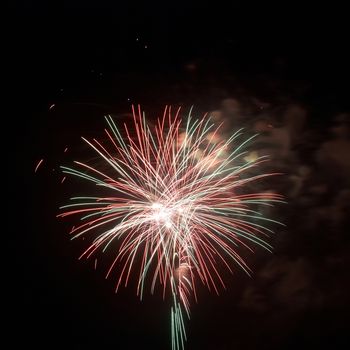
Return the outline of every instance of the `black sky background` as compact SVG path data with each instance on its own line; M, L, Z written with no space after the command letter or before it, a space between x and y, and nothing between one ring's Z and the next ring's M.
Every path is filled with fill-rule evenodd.
M76 2L14 1L6 8L9 20L4 32L11 62L7 70L11 77L10 89L16 96L9 117L12 137L8 173L11 181L17 181L20 185L12 196L9 215L11 298L8 302L9 316L9 332L13 346L42 348L103 349L170 348L170 338L168 304L160 301L160 297L147 295L144 303L138 300L131 286L114 294L114 280L105 280L102 267L95 272L92 262L77 262L82 243L72 243L67 234L69 225L56 220L57 209L74 190L82 190L77 182L69 183L65 189L60 184L59 165L70 160L81 151L80 136L98 136L103 128L103 114L129 113L130 103L141 103L149 114L160 113L165 104L196 105L201 111L214 110L226 95L215 91L216 86L230 94L247 92L274 102L274 89L269 87L268 80L278 80L280 94L302 102L312 111L312 127L323 129L337 112L349 111L349 31L347 27L345 5L335 2L329 2L306 5L302 2L292 1L256 4L250 1L238 1L227 4L216 2L202 3L182 2L133 4L115 1L104 3ZM294 310L300 299L276 303L267 291L274 287L258 277L249 278L239 271L229 279L228 288L220 297L202 291L198 305L194 304L192 318L188 325L189 340L185 349L289 349L297 347L340 348L348 339L348 301L344 296L349 289L346 282L347 274L342 260L338 278L316 269L311 273L326 296L324 302ZM321 267L328 240L312 242L293 243L293 230L286 230L275 242L274 260L286 265L283 256L293 257L296 271L307 261L303 258L312 255ZM263 311L242 308L243 295L254 287L271 298ZM252 261L252 266L267 265L271 255L261 251ZM35 164L43 157L44 161L41 172L34 174ZM343 290L342 298L329 302L335 290ZM65 156L61 151L68 145L77 152ZM304 91L297 90L300 85L307 86Z

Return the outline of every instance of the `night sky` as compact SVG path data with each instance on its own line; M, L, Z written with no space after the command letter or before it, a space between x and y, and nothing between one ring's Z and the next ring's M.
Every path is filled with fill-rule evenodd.
M70 241L68 233L70 224L56 218L59 208L72 193L83 192L85 186L74 180L60 184L62 177L58 166L69 163L86 152L79 136L100 136L104 127L103 115L110 114L116 117L130 112L130 104L139 102L149 115L159 115L166 104L188 107L194 105L200 113L219 109L222 100L235 97L248 106L251 96L274 107L296 102L309 112L307 128L316 136L303 149L302 160L314 164L314 151L330 138L330 131L336 115L349 112L349 31L347 27L345 5L335 2L306 6L303 2L293 1L268 2L234 1L229 5L214 1L205 4L181 1L158 4L128 4L117 1L102 2L80 1L17 1L12 2L7 11L9 20L5 33L10 66L4 68L11 77L9 88L16 96L7 117L11 128L3 127L3 132L10 135L6 186L11 192L6 236L10 237L9 259L3 260L3 270L10 268L10 300L3 300L9 310L8 322L12 346L50 349L59 346L65 349L170 349L169 304L158 295L148 295L141 303L131 285L114 295L114 279L104 280L104 263L94 272L94 261L78 261L77 257L84 247L84 241ZM330 180L320 166L316 181L332 183L321 199L308 207L308 219L300 200L287 198L288 203L277 210L275 217L288 225L273 237L274 253L259 251L247 259L254 271L252 279L239 270L227 279L227 288L219 297L204 290L199 293L199 304L193 304L191 321L187 323L188 339L186 349L250 349L339 348L349 339L349 287L347 283L350 252L346 218L334 227L326 219L338 194L350 187L346 179L339 182ZM307 226L305 222L312 222L315 214L320 226ZM36 174L34 169L40 159L45 159Z

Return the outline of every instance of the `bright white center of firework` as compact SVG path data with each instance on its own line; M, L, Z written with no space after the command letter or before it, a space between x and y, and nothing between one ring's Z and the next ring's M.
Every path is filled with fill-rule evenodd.
M152 217L155 221L162 223L169 229L172 225L171 219L173 212L174 211L170 208L165 207L165 206L160 203L153 203L151 207L152 207L153 212Z
M150 216L152 220L159 224L163 226L163 225L167 228L174 228L174 226L178 225L180 221L184 220L188 214L188 207L182 203L179 202L168 206L158 202L154 202L151 206L151 212Z

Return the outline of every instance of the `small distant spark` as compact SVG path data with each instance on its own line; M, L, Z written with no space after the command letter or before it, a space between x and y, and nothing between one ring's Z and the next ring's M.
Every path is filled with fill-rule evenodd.
M38 169L44 160L45 159L41 159L37 164L35 168L35 173L36 173Z

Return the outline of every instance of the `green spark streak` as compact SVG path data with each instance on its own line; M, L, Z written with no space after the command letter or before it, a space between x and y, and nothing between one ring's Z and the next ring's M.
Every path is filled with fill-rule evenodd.
M172 349L175 350L180 350L184 349L184 343L187 339L186 334L184 322L181 307L181 303L178 302L175 294L173 294L173 305L171 308L171 327Z

